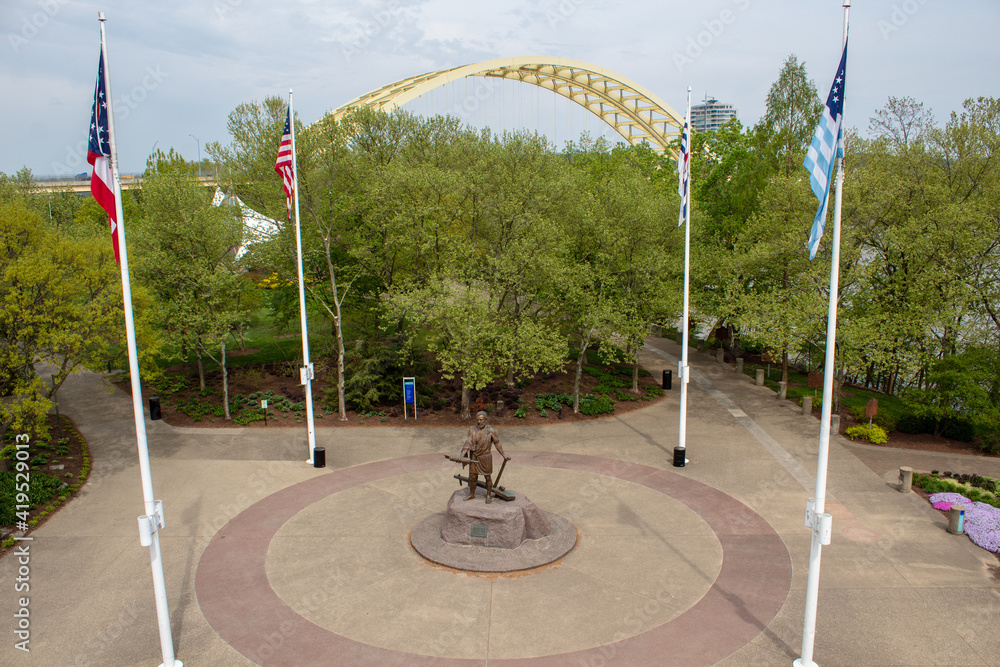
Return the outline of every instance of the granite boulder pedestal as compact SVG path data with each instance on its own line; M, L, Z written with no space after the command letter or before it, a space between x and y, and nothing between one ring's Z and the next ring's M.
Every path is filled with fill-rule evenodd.
M563 556L575 546L577 539L575 527L564 518L537 508L524 494L514 493L514 501L506 502L495 498L487 505L484 491L472 499L467 501L468 488L459 488L448 500L446 512L433 515L424 520L411 532L410 541L416 551L432 562L466 571L501 572L524 570L548 564Z

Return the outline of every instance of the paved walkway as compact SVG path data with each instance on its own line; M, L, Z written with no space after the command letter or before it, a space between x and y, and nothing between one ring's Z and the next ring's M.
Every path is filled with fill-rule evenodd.
M503 484L575 523L578 546L555 565L515 575L475 575L433 566L408 547L408 531L431 513L441 512L456 483L439 452L457 450L465 429L318 429L318 444L326 447L328 469L309 468L304 429L177 429L160 422L148 423L154 490L164 502L163 559L176 655L188 665L487 665L789 665L800 651L810 533L802 524L806 499L813 494L819 423L707 355L691 354L687 467L672 468L679 399L677 386L656 406L595 422L499 430L505 449L513 458ZM835 515L833 543L823 551L815 659L821 665L1000 665L1000 605L995 558L962 536L947 535L943 518L913 494L899 494L892 485L899 465L995 473L996 462L855 445L837 437L831 444L827 509ZM14 617L21 595L12 584L0 598L0 618L11 624L0 653L3 665L158 665L161 661L147 550L138 545L136 519L142 506L130 402L94 374L70 379L61 392L62 411L75 419L93 451L92 477L79 496L36 531L30 544L30 654L14 649ZM680 349L668 339L652 338L640 360L653 374L674 367ZM10 555L0 560L0 581L14 582L20 565Z

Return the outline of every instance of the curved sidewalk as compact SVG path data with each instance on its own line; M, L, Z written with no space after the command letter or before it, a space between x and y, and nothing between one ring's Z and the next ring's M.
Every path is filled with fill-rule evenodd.
M154 489L164 503L163 557L176 656L187 665L316 664L572 664L787 665L799 655L810 532L802 525L806 499L812 492L819 423L705 355L693 353L688 415L688 466L671 467L677 436L678 387L656 406L594 422L499 430L505 449L513 458L504 485L573 520L581 536L577 547L555 565L514 576L463 574L428 564L408 547L406 532L429 514L442 511L455 483L439 452L456 450L465 429L318 429L318 443L326 448L328 469L315 470L305 463L305 433L289 429L178 429L148 421ZM828 509L835 515L833 543L823 551L815 658L820 665L1000 665L1000 602L992 555L945 531L942 517L913 494L899 494L879 467L897 464L835 437L831 443ZM157 665L161 662L147 550L138 545L135 517L143 511L129 401L95 375L72 377L61 392L61 410L75 419L93 451L92 477L79 496L32 533L30 568L31 653L18 652L10 639L0 650L1 664ZM640 361L657 377L681 352L670 340L651 337ZM12 587L0 600L0 617L12 620L18 601ZM0 580L13 582L19 565L9 555L0 561ZM697 619L701 608L707 619L730 618L718 627Z

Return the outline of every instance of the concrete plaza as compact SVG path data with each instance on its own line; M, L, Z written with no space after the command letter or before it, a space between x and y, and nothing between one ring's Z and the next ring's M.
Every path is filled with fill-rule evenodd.
M464 438L464 428L319 428L316 443L326 448L327 468L307 466L305 429L182 429L147 421L154 488L166 511L161 543L176 656L187 665L724 665L789 665L800 654L810 533L803 525L806 500L814 491L819 421L707 355L692 353L686 468L671 467L678 426L678 384L656 406L580 424L499 428L504 448L512 458L503 485L573 522L579 535L576 547L552 566L508 575L482 575L449 570L424 561L408 544L409 531L430 514L441 512L456 483L442 452L455 453ZM1000 666L1000 597L996 558L961 536L948 535L944 518L917 495L898 493L895 483L899 465L1000 475L1000 461L857 445L835 436L831 441L827 509L834 517L834 540L823 551L814 660L820 665ZM30 654L15 649L17 560L9 555L0 560L0 616L9 626L0 656L3 665L158 665L161 661L148 551L139 545L136 518L143 510L130 400L96 374L71 377L60 393L62 412L73 418L91 446L93 465L90 480L75 498L30 535ZM675 365L681 349L668 339L650 338L640 360L656 376Z

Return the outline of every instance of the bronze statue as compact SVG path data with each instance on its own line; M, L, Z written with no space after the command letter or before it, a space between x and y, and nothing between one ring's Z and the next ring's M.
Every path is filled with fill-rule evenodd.
M485 478L486 492L485 502L489 504L494 493L492 478L492 445L504 458L504 465L511 459L504 452L495 429L487 423L487 414L483 410L477 413L476 424L470 427L467 439L464 444L461 453L463 457L468 453L468 461L470 468L468 481L469 485L469 494L465 500L474 499L478 485L478 475L482 474ZM499 474L502 475L503 465ZM497 481L499 483L499 475Z

